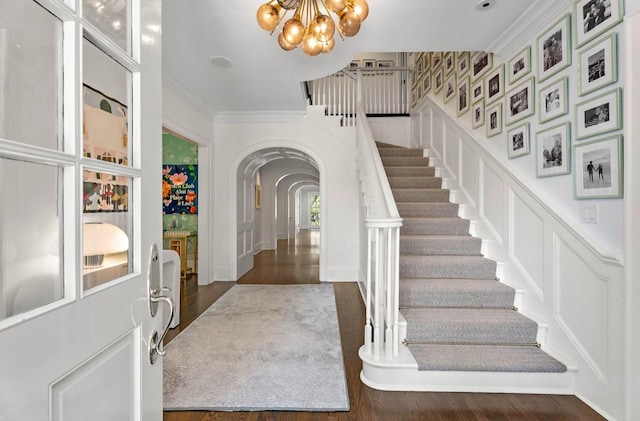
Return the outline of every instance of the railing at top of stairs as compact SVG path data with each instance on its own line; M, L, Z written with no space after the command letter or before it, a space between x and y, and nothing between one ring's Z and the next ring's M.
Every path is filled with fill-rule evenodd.
M367 236L365 303L366 307L365 336L364 352L373 355L374 359L380 359L383 349L387 359L398 356L399 335L399 241L402 222L368 122L362 103L356 106L358 123L356 127L357 157L361 188L361 197L365 215L362 219L361 232L366 230Z
M343 126L355 126L357 121L356 117L358 104L362 104L363 110L367 115L384 116L408 115L410 110L409 100L410 72L408 67L367 67L363 68L350 68L341 70L332 75L306 83L306 91L311 105L325 105L327 115L340 116Z

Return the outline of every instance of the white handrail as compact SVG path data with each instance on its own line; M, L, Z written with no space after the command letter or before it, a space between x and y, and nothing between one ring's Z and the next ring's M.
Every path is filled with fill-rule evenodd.
M399 233L402 222L369 125L362 104L358 104L356 130L358 165L361 187L362 206L365 211L361 229L367 233L366 237L367 245L360 250L366 250L366 258L361 258L361 262L366 261L366 298L365 345L364 349L366 354L373 354L374 359L380 359L384 348L385 358L391 358L398 355L399 341Z
M385 115L408 115L410 109L408 101L409 96L410 76L409 68L403 67L391 67L386 68L376 67L372 68L352 68L341 70L330 76L308 82L311 105L325 105L328 115L340 116L342 120L342 125L352 127L356 125L355 117L358 103L362 103L364 112L368 114Z

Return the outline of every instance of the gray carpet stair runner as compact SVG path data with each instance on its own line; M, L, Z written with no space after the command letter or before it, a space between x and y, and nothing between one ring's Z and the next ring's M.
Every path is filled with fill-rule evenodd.
M423 156L423 150L397 147L389 144L376 143L403 223L400 233L400 310L407 322L407 334L405 342L417 362L420 370L519 372L565 372L567 367L541 350L536 342L538 324L517 312L514 306L515 290L496 279L496 262L481 255L481 239L469 235L469 221L458 217L459 205L450 201L450 192L442 187L442 179L435 176L435 168L429 166L429 158Z

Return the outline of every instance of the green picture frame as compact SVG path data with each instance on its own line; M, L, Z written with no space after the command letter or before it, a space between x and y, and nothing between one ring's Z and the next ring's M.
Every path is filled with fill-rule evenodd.
M457 115L459 117L463 115L470 110L471 103L470 94L470 78L466 77L458 81L457 89L457 99L456 103Z
M531 46L527 46L509 60L508 65L508 81L510 85L521 79L525 76L531 72Z
M570 129L570 123L566 122L537 132L536 137L536 175L538 178L561 175L570 173L571 168Z
M502 102L497 102L490 107L486 109L486 116L485 120L486 128L486 134L488 138L496 136L502 132L503 123L502 108Z
M618 78L617 59L617 38L615 33L610 35L586 47L582 50L578 52L579 67L578 90L579 95L583 96L616 82Z
M545 80L571 65L572 52L571 47L571 22L570 15L567 14L552 25L537 38L537 62L538 80L540 82Z
M529 123L524 123L511 129L507 133L507 144L508 158L512 159L530 154L530 127Z
M568 114L568 77L563 77L543 87L538 89L538 115L540 123L545 123L561 116Z
M484 79L484 89L485 101L487 105L488 105L503 97L505 92L504 64L501 64L487 73Z
M620 134L574 145L574 198L579 199L596 199L619 198L623 197L623 142Z
M622 103L622 92L621 88L616 88L577 104L575 108L576 139L583 139L622 129L622 120L623 116Z
M506 95L506 102L505 108L506 117L505 119L506 125L510 125L516 122L533 115L535 111L535 85L534 78L530 76L530 78L510 90Z

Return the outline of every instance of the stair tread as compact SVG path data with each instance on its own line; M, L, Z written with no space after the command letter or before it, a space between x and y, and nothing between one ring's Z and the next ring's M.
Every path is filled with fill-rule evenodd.
M442 343L529 344L535 344L537 335L538 327L537 323L512 309L491 308L405 308L400 310L407 322L407 331L406 340L410 342Z
M407 346L418 363L418 370L443 371L526 372L550 372L560 373L568 371L566 366L536 346L507 346L477 345L433 345L411 344Z
M475 308L498 308L513 309L515 289L494 279L456 279L452 278L412 279L400 279L399 286L399 298L400 308L408 308L431 307L440 308L444 307Z

